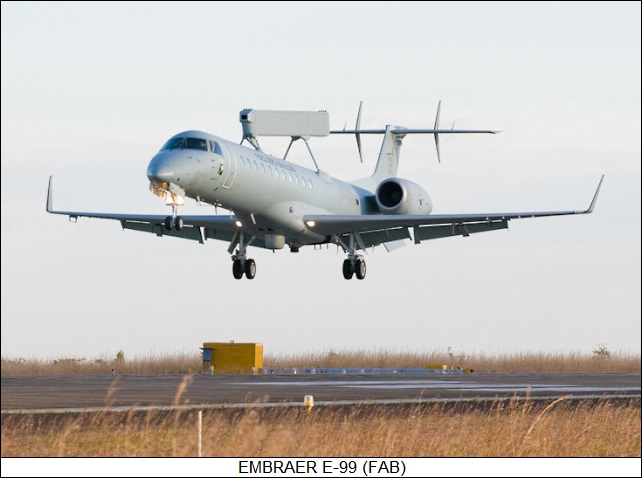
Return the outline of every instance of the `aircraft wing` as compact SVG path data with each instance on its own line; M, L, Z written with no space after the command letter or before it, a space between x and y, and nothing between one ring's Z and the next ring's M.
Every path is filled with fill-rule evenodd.
M233 240L235 233L238 228L235 223L237 217L228 215L203 215L181 216L184 221L184 226L179 232L175 229L167 230L164 226L166 215L124 214L53 210L52 181L50 177L46 209L49 213L69 216L70 220L76 220L81 217L117 220L121 223L122 228L155 234L159 236L170 236L199 241L201 243L208 239L215 239L224 240L229 242Z
M588 214L593 212L604 176L602 176L588 209L584 210L496 213L430 215L307 215L303 217L303 221L309 229L317 233L329 236L333 235L340 236L354 234L360 249L411 237L408 229L413 228L414 243L419 243L424 240L461 235L468 236L473 233L484 232L508 228L508 220L515 219L583 214Z

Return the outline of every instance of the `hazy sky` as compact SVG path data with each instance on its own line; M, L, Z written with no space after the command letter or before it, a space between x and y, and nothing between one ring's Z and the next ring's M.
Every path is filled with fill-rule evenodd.
M193 352L205 341L262 341L267 354L351 349L461 352L590 351L599 343L615 351L640 353L641 54L640 3L340 3L50 3L2 2L1 171L2 357L85 357ZM258 270L256 280L234 280L226 242L209 241L205 244L123 230L117 222L81 219L76 225L45 212L47 180L54 175L56 208L102 212L169 213L161 200L148 191L147 163L172 134L195 128L237 141L242 137L237 113L244 108L329 110L331 127L353 126L361 99L365 129L395 124L411 127L432 127L438 100L442 100L442 126L502 129L502 135L443 137L441 144L442 162L438 164L431 136L405 138L399 174L420 184L431 194L435 213L498 212L587 208L602 173L607 175L593 215L511 221L509 230L426 242L388 253L381 246L367 256L368 276L364 281L342 279L343 252L305 248L298 254L250 249ZM382 138L364 137L364 165L359 162L354 137L315 138L311 144L321 168L344 180L371 174ZM261 141L267 151L282 156L288 139ZM301 144L295 147L293 161L313 166ZM213 208L191 204L183 214L214 214Z

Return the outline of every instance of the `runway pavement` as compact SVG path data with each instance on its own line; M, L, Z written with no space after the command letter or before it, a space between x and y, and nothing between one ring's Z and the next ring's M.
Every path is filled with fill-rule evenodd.
M467 400L523 397L552 399L569 395L575 398L640 397L640 373L558 374L471 374L443 375L416 373L412 374L342 375L308 374L284 375L197 375L186 377L179 375L65 376L1 377L1 408L3 414L19 411L71 410L103 408L132 408L162 407L177 404L184 406L239 406L251 404L302 404L305 395L313 395L315 405L361 402L404 403L418 401ZM185 380L186 388L176 401L177 392Z

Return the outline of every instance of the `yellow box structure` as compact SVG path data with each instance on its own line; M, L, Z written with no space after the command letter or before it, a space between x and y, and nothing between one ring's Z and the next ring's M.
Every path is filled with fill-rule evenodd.
M259 343L212 342L203 344L203 371L212 374L244 374L259 373L259 369L263 369L263 345Z

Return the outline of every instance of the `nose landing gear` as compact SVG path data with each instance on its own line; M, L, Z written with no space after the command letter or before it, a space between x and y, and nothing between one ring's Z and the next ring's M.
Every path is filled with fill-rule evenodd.
M169 184L168 190L157 187L153 189L154 193L165 198L166 204L172 206L172 215L166 217L164 223L165 229L169 231L175 229L178 231L182 230L184 225L184 219L178 215L178 207L184 204L184 196L179 192L172 191L178 189L173 184Z
M168 230L172 230L174 227L178 231L182 230L184 225L184 220L181 216L177 215L177 205L172 205L173 212L172 216L167 216L165 219L165 228Z

